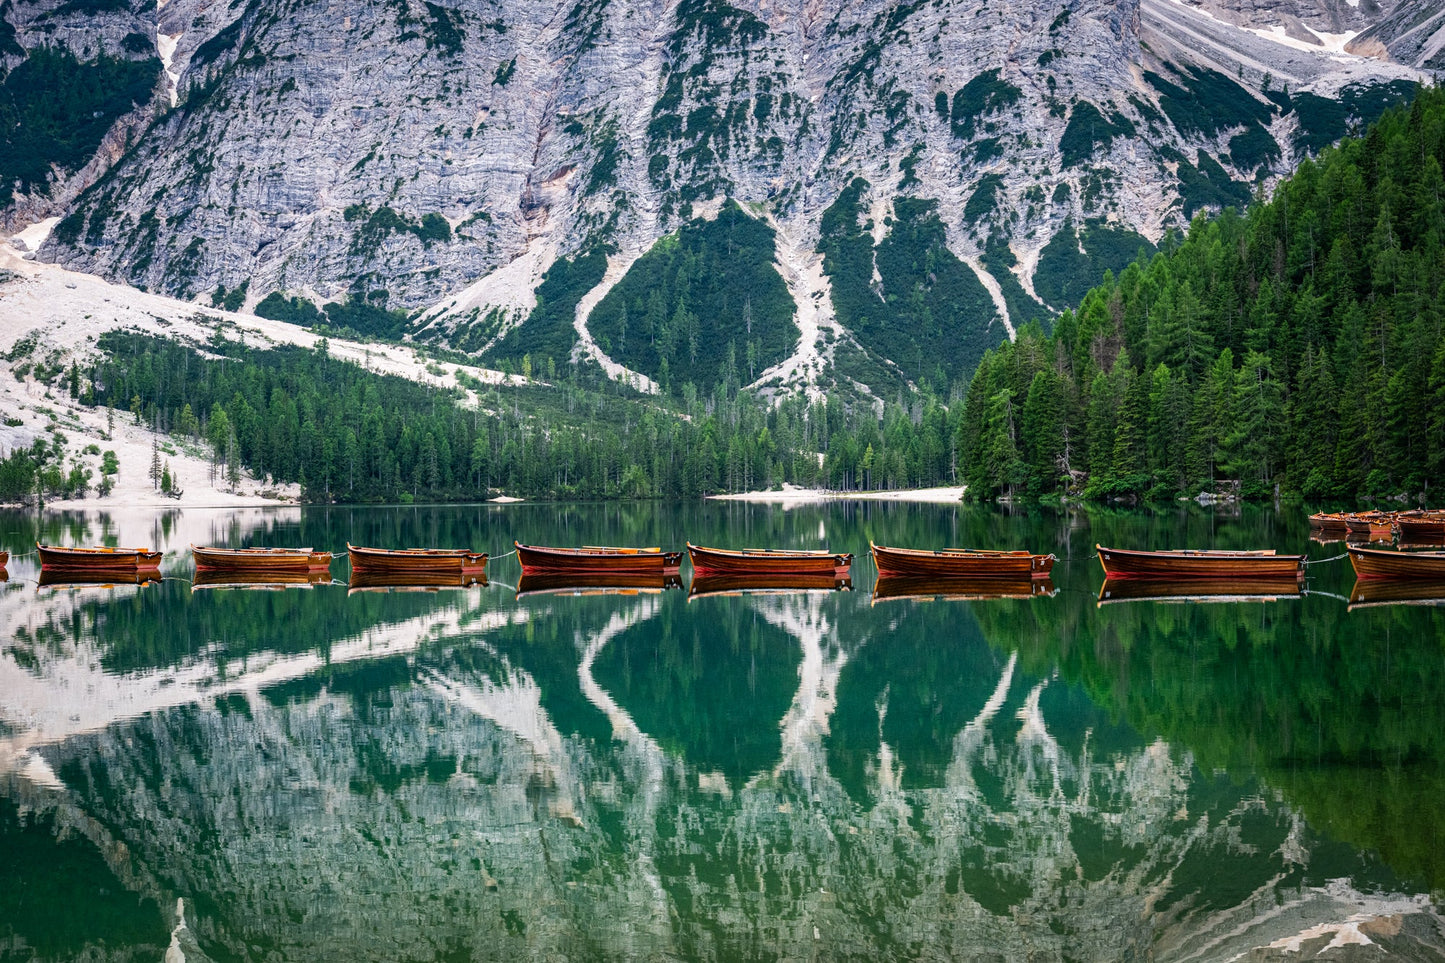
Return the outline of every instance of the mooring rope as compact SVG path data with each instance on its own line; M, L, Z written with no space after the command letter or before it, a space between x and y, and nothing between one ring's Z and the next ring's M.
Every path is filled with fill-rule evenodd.
M491 556L489 557L491 561L497 561L511 556L517 554L516 549L503 555Z
M1345 552L1338 555L1322 559L1307 559L1303 562L1306 565L1325 563L1339 560L1348 557L1349 553Z

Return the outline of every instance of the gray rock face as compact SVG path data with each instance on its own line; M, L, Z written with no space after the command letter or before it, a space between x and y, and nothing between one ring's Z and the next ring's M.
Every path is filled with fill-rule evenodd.
M1358 29L1380 15L1371 1L1224 2L1204 12L1170 0L859 2L839 7L810 0L634 0L303 3L265 0L230 6L173 0L147 29L174 43L175 108L162 108L139 141L73 205L40 256L185 298L248 284L248 304L276 289L328 300L367 294L396 308L436 303L529 252L545 261L596 241L636 252L728 196L770 214L797 251L811 251L823 213L855 175L865 177L879 232L897 195L935 200L952 249L981 275L980 254L1007 243L1018 257L1018 279L1029 289L1039 253L1065 225L1110 224L1155 239L1199 208L1247 199L1252 183L1282 174L1296 162L1287 89L1337 96L1342 87L1420 77L1407 67L1282 44L1225 22ZM1244 133L1253 138L1249 155L1230 144ZM1240 103L1254 104L1259 121L1237 116Z
M1400 0L1385 17L1353 40L1347 49L1362 56L1385 56L1400 63L1435 72L1445 70L1445 10L1436 0Z

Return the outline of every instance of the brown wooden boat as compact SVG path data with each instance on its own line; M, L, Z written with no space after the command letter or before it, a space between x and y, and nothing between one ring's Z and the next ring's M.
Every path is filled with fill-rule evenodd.
M524 573L517 583L516 598L537 595L629 595L654 594L683 587L678 574L656 575L623 573L590 574L552 573L537 575Z
M1342 535L1348 530L1347 519L1347 513L1341 512L1326 513L1321 512L1309 515L1309 525L1313 529L1328 533L1337 533Z
M1379 606L1402 605L1435 606L1445 605L1445 580L1368 578L1358 579L1352 589L1349 600L1348 611Z
M828 551L751 549L733 550L700 547L687 542L687 549L696 577L725 576L828 575L836 579L848 578L853 557L851 553L836 553Z
M9 558L9 553L4 551L0 551L0 571L4 570L8 564Z
M1408 552L1347 546L1347 551L1358 579L1413 579L1437 581L1445 581L1445 552Z
M141 572L157 572L163 553L145 548L117 548L105 547L83 548L70 548L43 545L37 542L43 573L83 573L89 575L134 575Z
M688 600L712 596L786 595L844 591L852 590L852 580L847 577L837 577L829 573L809 574L785 574L758 574L695 576L689 588Z
M197 568L192 585L192 592L210 589L263 590L283 590L293 588L308 588L322 584L330 584L332 580L328 570L305 570L289 572L255 573L244 571L237 572L221 569L207 569Z
M328 571L333 557L330 552L318 552L308 548L254 548L230 549L192 545L191 549L197 572L226 572L250 576L293 574L305 574L312 571Z
M586 546L575 548L535 546L514 542L524 575L561 574L627 574L658 575L677 574L680 569L682 552L664 552L659 547L638 548L626 547Z
M486 587L489 583L484 573L476 572L435 573L426 571L374 571L353 569L348 594L366 591L399 592L415 591L419 592Z
M1426 511L1418 513L1402 513L1395 519L1401 540L1445 539L1445 512Z
M1278 555L1274 550L1242 551L1214 550L1171 550L1151 551L1123 550L1095 545L1107 579L1182 579L1218 578L1222 579L1303 578L1306 555Z
M1380 537L1388 537L1393 534L1395 523L1395 513L1379 511L1368 511L1356 513L1347 513L1345 519L1348 532L1353 535L1368 535L1373 538Z
M348 543L348 553L352 570L352 583L358 573L373 575L398 574L447 578L451 576L476 578L484 576L488 555L464 549L425 549L419 548L392 550L354 546Z
M1121 602L1147 600L1169 602L1261 602L1300 597L1302 593L1301 583L1294 575L1284 577L1239 579L1229 578L1200 578L1159 580L1138 578L1106 579L1100 591L1097 606Z
M1051 579L1047 576L1035 578L1027 574L1021 576L968 578L942 578L880 574L875 582L871 600L873 604L886 600L907 599L919 601L941 600L956 601L983 601L999 599L1027 599L1039 596L1052 596L1057 592Z
M870 542L870 549L880 576L948 577L957 578L1014 578L1021 577L1048 578L1056 558L1053 554L1039 555L1024 551L999 551L960 549L920 550L883 547Z

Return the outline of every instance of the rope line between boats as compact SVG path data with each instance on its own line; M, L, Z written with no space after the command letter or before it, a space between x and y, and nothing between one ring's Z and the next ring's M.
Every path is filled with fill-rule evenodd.
M514 548L514 550L503 555L490 556L490 561L497 561L511 556L517 554L517 552Z

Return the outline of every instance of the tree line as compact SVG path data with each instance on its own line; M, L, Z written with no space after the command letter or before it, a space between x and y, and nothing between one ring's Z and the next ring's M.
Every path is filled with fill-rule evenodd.
M115 332L101 338L102 359L82 374L81 400L116 410L200 449L213 460L215 485L236 485L243 470L259 478L301 485L305 499L320 502L468 501L498 493L545 499L683 497L775 487L785 483L836 490L950 484L957 476L957 418L941 400L926 394L882 406L794 398L775 406L725 380L705 396L689 383L677 401L635 395L589 368L565 364L556 382L498 386L472 384L477 402L463 405L461 388L444 391L331 358L323 340L314 350L286 346L261 351L218 336L206 344L204 352L143 334Z
M1158 253L1106 278L1048 331L1036 323L985 357L968 388L958 442L967 483L979 495L1155 498L1232 489L1250 498L1291 491L1312 498L1420 493L1445 482L1445 139L1445 92L1425 88L1408 107L1393 109L1365 134L1323 152L1241 215L1228 209L1214 219L1195 218L1185 238L1169 238Z

